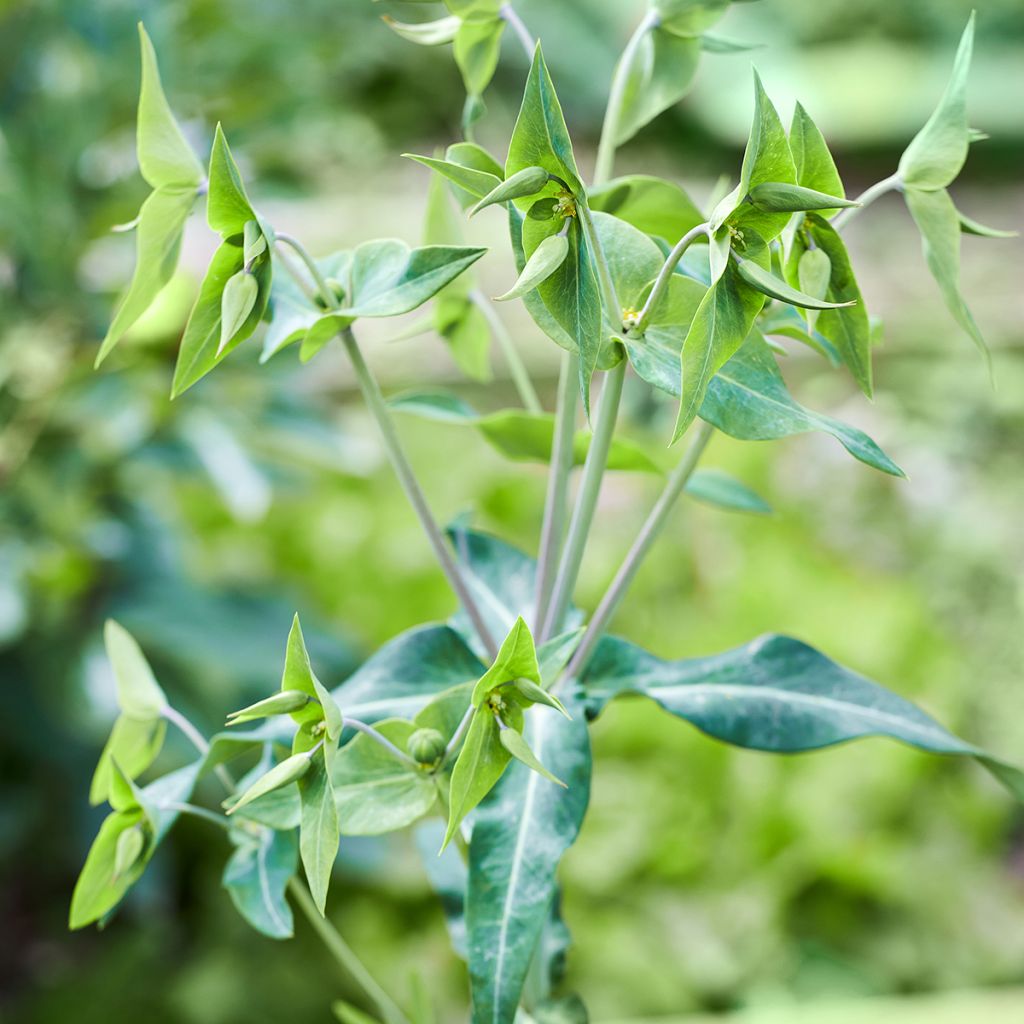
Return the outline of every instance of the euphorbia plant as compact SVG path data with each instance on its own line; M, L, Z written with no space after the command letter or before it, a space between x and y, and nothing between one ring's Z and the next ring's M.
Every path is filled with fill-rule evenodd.
M90 798L112 806L86 862L70 908L72 928L109 918L179 814L192 813L223 826L232 847L223 880L237 909L255 928L276 939L292 935L292 902L305 912L362 989L370 1010L390 1024L431 1019L422 999L410 1008L375 981L323 915L340 838L418 827L455 870L429 873L444 890L457 952L468 961L474 1024L585 1019L583 1003L560 988L567 932L559 914L558 863L584 822L591 770L588 724L621 694L640 694L721 741L778 754L810 750L878 734L936 753L974 758L1023 798L1024 774L951 734L915 706L794 639L772 635L724 653L670 663L605 630L682 493L730 509L761 510L764 504L739 481L697 466L716 429L741 440L769 440L811 430L828 432L865 465L897 477L901 470L863 432L801 406L788 392L775 358L785 339L810 347L870 395L872 328L842 236L847 220L885 191L900 190L922 234L926 259L957 322L985 349L957 285L960 232L998 235L959 214L947 192L978 135L968 124L964 99L974 20L965 30L947 91L891 176L850 201L823 137L800 104L788 134L756 74L752 126L736 187L701 206L673 182L646 175L611 177L616 148L685 93L701 51L737 48L709 32L728 0L654 0L616 67L593 180L585 184L541 50L511 7L496 0L446 0L447 17L390 27L416 43L453 46L468 92L462 139L437 156L416 156L432 173L426 246L381 239L317 259L258 214L218 125L206 173L182 136L164 97L151 44L143 31L138 161L154 191L139 213L137 273L98 355L102 361L171 276L185 220L201 195L220 242L183 335L171 392L180 396L262 327L265 359L296 345L304 362L337 337L345 349L390 459L460 604L452 620L400 633L341 685L324 686L309 661L297 616L288 635L280 691L229 716L228 728L208 741L170 705L134 640L114 622L105 631L122 710L97 768ZM536 559L460 522L443 531L435 521L392 421L395 411L474 426L508 456L551 465ZM660 470L641 447L615 435L624 378L629 368L646 384L680 400L671 441L687 445L598 607L589 615L572 604L606 469ZM434 328L467 373L484 376L492 338L504 348L524 406L480 414L455 395L427 392L384 398L356 340L359 319L406 314L432 299ZM545 413L500 316L468 275L485 250L459 245L456 206L483 217L505 212L519 276L500 299L521 299L541 331L563 349L556 410ZM506 26L523 43L531 66L504 164L470 139ZM184 730L199 756L171 774L139 786L161 748L167 721ZM189 802L204 775L215 774L227 791L215 810ZM365 1021L362 1012L338 1003L341 1020ZM574 501L569 489L575 466L583 465Z

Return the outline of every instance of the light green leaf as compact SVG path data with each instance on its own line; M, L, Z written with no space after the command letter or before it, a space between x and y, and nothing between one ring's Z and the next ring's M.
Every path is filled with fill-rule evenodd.
M915 188L905 188L904 197L908 208L921 234L924 255L929 269L938 285L946 305L955 320L974 342L984 357L991 373L991 355L978 326L959 289L960 255L960 217L946 189L927 191Z
M385 14L381 20L398 35L408 41L425 46L435 46L453 42L462 23L460 18L453 16L446 17L432 21L416 23L408 23L400 22Z
M545 188L549 180L548 171L538 166L530 166L511 174L497 185L470 210L470 217L489 206L535 195Z
M805 250L797 261L797 279L802 291L815 298L824 298L828 293L832 270L830 258L824 250L819 248ZM807 320L809 328L813 329L815 322L814 313L810 313Z
M616 144L621 146L652 120L681 100L689 91L696 73L701 50L700 40L695 37L683 37L661 26L655 26L644 34L633 57L625 87L621 112L617 126Z
M684 190L673 182L647 175L633 175L612 180L590 192L589 201L592 210L612 215L630 224L645 234L662 238L674 243L691 229L704 221L704 216Z
M824 137L802 105L798 102L795 107L789 138L798 184L824 194L846 197L841 179ZM834 212L834 208L822 212L822 217L829 217Z
M308 751L292 755L273 767L249 786L238 799L230 803L225 812L229 815L235 814L250 803L267 794L296 782L305 776L311 769L311 756Z
M217 351L219 355L233 339L239 330L243 327L258 299L259 287L256 277L243 269L231 277L226 283L222 294L221 325L220 339Z
M490 83L499 62L501 39L506 23L501 17L495 17L484 20L465 20L459 27L455 35L453 51L456 64L460 70L467 93L480 97Z
M840 196L828 194L799 185L776 182L764 182L753 187L750 191L748 199L758 210L770 212L793 212L813 210L824 210L828 211L840 208L856 207L861 204L846 199Z
M312 699L309 694L300 690L284 690L228 715L228 725L236 725L278 715L290 714L304 708Z
M339 1000L332 1003L332 1012L341 1024L380 1024L378 1019L344 1001Z
M569 241L564 235L554 235L543 240L533 252L519 277L511 289L503 294L495 297L495 301L506 301L520 297L535 288L559 268L568 256L569 250Z
M975 16L972 12L959 44L951 76L945 92L932 115L904 152L899 163L898 174L904 184L913 188L929 190L943 189L955 179L966 161L970 140L966 103L966 87L973 47Z
M446 847L467 815L477 806L496 784L512 757L501 743L499 736L501 730L490 708L481 708L475 712L452 772L449 795L449 819L441 850Z
M256 215L250 203L236 163L231 153L222 129L218 122L210 158L207 215L209 226L226 238L243 233L247 222L256 219Z
M659 16L660 23L669 31L686 37L699 35L718 21L729 6L730 0L654 0L652 8Z
M490 693L502 685L520 678L525 678L540 685L541 679L536 649L532 635L524 619L520 615L512 626L491 666L477 682L472 695L472 702L475 707L479 707Z
M693 499L727 510L762 515L772 514L771 506L752 490L740 481L721 470L713 469L697 469L686 484L685 491Z
M231 834L236 846L224 869L222 881L238 911L252 927L265 936L276 939L291 938L294 930L292 910L286 898L287 884L296 872L298 858L298 845L295 830L277 831L262 827L256 834L236 829Z
M137 153L142 176L155 189L169 187L190 191L193 195L204 176L203 168L185 139L171 111L162 88L155 51L141 21L138 26L140 40L142 69L137 122Z
M474 199L481 199L496 188L501 182L501 176L460 164L451 160L445 160L406 153L402 155L419 163L442 175Z
M1005 230L988 227L958 211L962 233L997 239L1003 239L1017 237L1020 233L1015 230Z
M112 766L115 761L127 775L136 779L153 763L162 748L166 734L166 722L161 718L135 719L123 713L115 722L96 767L90 786L89 800L91 804L96 805L108 799L112 783Z
M377 835L406 827L430 811L437 800L437 789L430 775L402 762L367 735L359 734L333 757L330 771L341 835ZM409 738L419 727L411 722L399 719L389 719L376 723L377 730L400 749L406 751Z
M327 735L330 740L337 740L341 733L342 725L342 716L334 699L321 683L313 671L297 614L293 618L287 642L285 662L281 684L281 693L298 692L306 694L310 699L308 703L290 712L293 721L300 727L321 721L325 722Z
M168 704L166 696L157 682L150 666L138 644L128 631L113 619L107 619L104 630L105 649L115 677L119 707L126 715L138 719L155 718L160 716Z
M746 52L762 48L763 44L750 44L711 33L702 33L699 38L702 51L710 53L728 55Z
M575 195L582 195L583 188L579 179L571 143L560 106L538 42L528 78L521 107L513 131L505 167L506 177L510 177L525 168L538 166L564 180ZM526 202L520 199L517 204L525 209Z
M339 847L339 820L324 747L313 756L309 771L301 778L299 789L302 805L300 832L300 854L312 897L322 916L325 912L326 900L332 872Z
M700 417L728 434L741 440L771 440L811 431L822 431L836 438L854 457L868 465L894 476L904 477L902 470L864 433L839 421L803 408L790 395L769 348L758 332L752 332L738 351L712 380L700 411ZM642 340L626 339L631 362L638 375L653 385L671 394L679 393L680 363L678 350L658 341L656 333L649 331Z
M195 201L196 193L193 187L166 186L157 189L143 202L136 229L136 267L129 287L121 301L94 362L97 368L125 334L146 311L173 275L177 264L184 227Z
M537 758L522 735L512 728L506 728L501 730L499 737L502 746L516 759L547 780L563 788L567 788L565 783L550 772Z
M764 302L764 294L746 285L735 268L730 262L716 283L710 288L699 306L682 343L680 406L672 441L678 440L698 414L712 379L742 344Z
M854 300L838 303L806 294L794 288L750 259L738 258L736 262L736 269L739 277L750 286L768 296L793 305L812 310L824 310L855 305Z
M136 825L123 831L118 837L115 849L113 876L115 882L127 874L136 865L143 853L146 842L145 835L140 825Z
M588 733L579 703L569 703L573 721L547 713L530 715L523 734L536 757L567 783L568 789L554 786L522 764L513 764L475 815L471 841L466 916L474 1024L512 1024L530 963L551 912L556 890L555 874L562 854L575 841L587 807L590 785L591 759Z
M769 635L719 655L667 663L625 640L604 638L584 674L583 683L592 715L620 694L639 693L652 698L672 714L685 719L713 737L738 746L775 753L809 751L868 736L885 736L932 753L974 757L1019 798L1024 801L1024 775L1018 769L955 737L913 704L842 666L802 642L785 636Z

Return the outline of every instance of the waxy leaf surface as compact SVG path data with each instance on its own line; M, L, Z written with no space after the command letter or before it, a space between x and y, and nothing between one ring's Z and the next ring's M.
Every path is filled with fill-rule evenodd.
M224 869L222 882L237 910L253 928L269 938L286 939L293 936L293 914L286 898L287 885L297 869L298 859L297 835L294 830L278 831L271 828L262 828L254 835L246 831L236 830L231 834L236 846Z

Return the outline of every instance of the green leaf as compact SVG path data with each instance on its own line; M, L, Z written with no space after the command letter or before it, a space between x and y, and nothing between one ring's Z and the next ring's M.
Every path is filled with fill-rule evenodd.
M970 218L958 211L961 229L963 233L997 239L1003 239L1017 237L1020 232L1013 230L1003 230L989 227Z
M501 730L499 737L501 743L511 756L545 779L563 788L568 788L565 783L550 772L537 758L522 735L512 728L506 728Z
M617 127L616 144L621 146L652 120L684 97L689 90L695 76L701 51L701 44L699 38L682 36L663 26L656 26L644 34L632 59L623 97L622 108Z
M991 355L978 326L959 289L960 255L960 217L948 193L943 189L925 191L915 188L905 188L904 197L908 208L921 234L924 256L930 271L938 285L946 305L955 320L974 342L984 357L991 373Z
M543 240L534 251L528 260L522 272L512 288L503 294L495 297L495 301L506 301L520 297L535 288L559 268L569 254L569 241L564 235L554 235Z
M813 210L824 210L829 211L840 208L856 207L861 204L836 195L828 194L799 185L777 182L764 182L753 187L748 194L748 199L759 211L774 212L793 212Z
M168 704L166 696L157 682L150 666L138 644L128 631L113 619L107 619L104 630L105 649L113 671L117 689L118 705L125 714L136 719L159 718Z
M432 46L450 43L454 41L462 23L460 18L453 16L446 17L432 21L416 23L408 23L400 22L386 15L381 18L389 28L402 38L419 45Z
M122 713L115 722L96 767L90 786L89 800L91 804L96 805L108 799L112 781L112 765L115 761L130 778L136 778L152 765L162 748L166 734L166 722L161 718L137 719Z
M232 801L225 812L229 815L235 814L248 804L267 794L296 782L309 772L311 765L311 755L305 751L290 756L269 770L250 785L237 800Z
M761 49L763 44L750 44L711 33L702 33L699 38L702 51L715 54L725 54L729 55L739 53L748 52L752 50Z
M680 406L672 441L678 440L697 416L712 379L743 343L764 303L764 296L743 281L731 261L719 279L708 291L698 308L682 344Z
M169 186L156 189L142 204L136 229L136 266L130 285L121 301L94 362L97 368L126 333L146 311L173 275L177 264L184 227L195 201L196 193L193 187L183 188Z
M451 160L445 160L406 153L403 156L419 163L442 175L474 199L481 199L496 188L502 181L502 176L457 163Z
M1024 801L1024 773L954 736L913 704L842 666L802 642L785 636L768 635L722 654L673 662L663 661L625 640L604 638L584 674L583 683L591 713L595 713L614 697L629 693L643 694L713 737L738 746L775 753L809 751L868 736L885 736L933 753L974 757Z
M589 798L591 759L588 733L579 703L569 703L573 721L547 713L529 715L523 734L536 756L568 784L567 790L550 784L523 764L513 764L475 815L470 851L466 912L474 1024L512 1024L527 971L550 913L556 890L555 872L562 854L574 842L582 822Z
M684 190L674 183L650 175L633 175L612 180L590 191L589 202L592 210L614 215L646 234L674 242L706 219Z
M270 259L265 255L259 259L252 269L259 289L257 301L243 325L237 330L226 347L220 347L223 290L227 283L244 265L243 247L231 240L223 242L215 252L186 325L176 365L171 398L176 398L200 380L232 351L253 333L261 320L270 294L272 276Z
M501 17L495 17L485 20L466 20L459 27L455 35L453 51L456 64L460 70L467 93L476 96L482 95L492 79L499 60L501 39L506 23Z
M831 260L823 248L806 249L797 259L797 282L804 293L819 299L824 298L828 293L832 271ZM807 314L808 330L813 330L816 320L816 314L812 312Z
M295 830L278 831L262 827L256 834L240 830L233 830L232 839L237 844L225 867L221 880L237 910L253 928L269 938L286 939L293 936L293 914L286 898L287 885L296 871L298 859L298 845Z
M814 310L823 310L855 305L853 300L837 303L806 294L792 287L783 280L759 266L754 260L739 258L736 262L736 269L739 277L749 285L766 295L792 305Z
M290 714L306 707L312 699L308 693L298 690L284 690L228 715L228 725L235 725L279 715Z
M919 189L943 189L955 179L966 161L970 140L966 103L966 87L973 47L975 16L972 12L960 41L950 79L944 94L932 115L904 152L899 163L898 175L905 185Z
M474 263L485 253L486 249L435 245L412 250L403 242L394 238L363 243L354 251L352 261L352 295L348 305L338 311L344 317L387 317L409 312L424 303Z
M141 21L138 26L140 40L142 69L137 122L137 153L142 176L155 189L170 187L189 191L194 195L204 176L203 168L185 139L171 111L162 88L155 51Z
M341 834L352 836L381 834L406 827L430 811L437 800L437 789L430 775L402 762L367 735L359 734L333 757L330 771ZM375 724L378 731L403 751L407 749L408 739L419 727L411 722L399 719L388 719Z
M513 131L505 167L506 177L510 177L525 168L540 167L564 180L576 196L583 195L583 188L579 179L571 143L560 106L538 42L529 74L522 103ZM519 205L525 208L525 204L520 200Z
M549 180L548 171L538 166L530 166L511 174L497 185L470 210L470 217L489 206L535 195L545 188Z
M207 207L207 218L209 226L225 238L244 233L246 223L257 218L247 195L239 171L228 146L221 126L218 122L210 159Z
M804 408L792 399L769 348L758 332L752 332L738 351L712 381L700 410L700 417L739 440L773 440L810 431L822 431L836 438L854 457L868 465L894 476L904 477L902 470L864 433L839 421ZM657 340L657 333L649 331L642 340L626 339L631 362L638 375L653 385L671 394L678 393L680 364L678 352Z
M294 722L300 726L323 721L326 726L326 733L329 739L337 741L342 729L342 716L335 701L313 672L297 613L289 632L286 649L285 665L283 670L280 693L303 692L310 698L309 702L290 713Z
M332 1012L341 1024L380 1024L378 1019L342 1000L337 1000L332 1005Z
M495 716L489 708L480 708L475 712L452 772L449 795L449 819L441 848L442 852L456 833L465 817L484 799L501 777L511 759L511 755L500 742L500 729Z
M762 515L772 514L771 506L746 485L723 471L715 469L698 469L692 474L685 487L685 492L694 499L727 510Z
M508 633L491 666L477 682L472 693L472 704L478 708L493 691L504 684L520 678L528 679L539 685L541 680L537 654L532 635L524 619L519 616Z
M841 179L824 137L802 105L798 102L795 107L790 132L789 141L796 172L796 180L800 186L825 194L844 197L845 193ZM831 208L821 213L823 217L830 217L836 208Z
M327 765L327 754L325 746L312 759L309 771L300 779L299 788L302 805L300 832L300 854L312 897L322 916L325 912L326 900L333 867L339 848L339 821L331 779Z
M221 327L220 339L217 352L221 353L243 327L258 299L259 287L256 277L243 269L231 277L226 283L222 294Z
M660 23L669 31L685 36L694 36L700 34L717 22L728 8L730 0L653 0L652 9L658 14Z

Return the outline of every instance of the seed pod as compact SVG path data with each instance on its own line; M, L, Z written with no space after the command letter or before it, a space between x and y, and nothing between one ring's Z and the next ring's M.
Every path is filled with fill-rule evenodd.
M421 765L434 765L445 752L446 744L444 737L438 730L431 728L421 728L412 733L408 741L408 753Z
M259 285L255 276L243 269L228 279L222 294L221 309L220 340L217 352L219 356L244 325L256 304L259 291Z
M142 854L145 846L145 836L141 827L137 824L122 831L116 841L113 875L114 882L121 878L135 865Z
M267 717L291 713L300 710L308 704L312 698L303 691L295 690L285 690L228 715L227 725L235 725Z
M859 203L840 197L831 195L798 185L781 182L764 182L751 188L748 197L751 204L759 210L774 212L794 212L856 207Z

